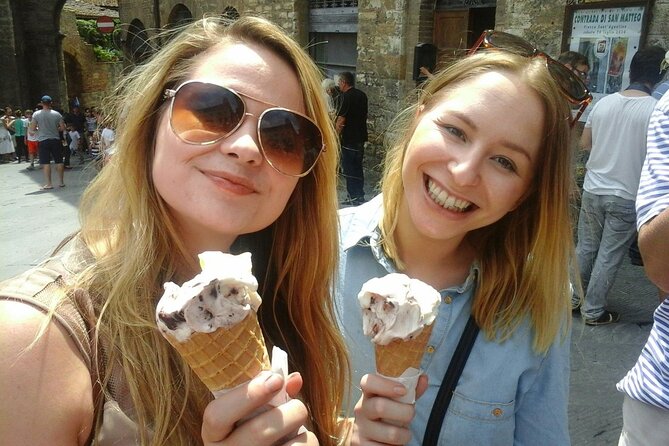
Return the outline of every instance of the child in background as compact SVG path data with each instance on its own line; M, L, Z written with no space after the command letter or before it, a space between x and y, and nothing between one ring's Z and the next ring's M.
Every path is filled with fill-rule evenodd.
M26 143L30 165L27 169L32 171L34 168L34 162L38 152L38 148L37 131L30 131L29 126L32 119L33 111L29 109L25 112Z
M84 163L83 162L83 152L81 148L81 139L82 137L78 131L74 129L73 125L68 125L68 131L69 149L71 154L79 154L80 164Z

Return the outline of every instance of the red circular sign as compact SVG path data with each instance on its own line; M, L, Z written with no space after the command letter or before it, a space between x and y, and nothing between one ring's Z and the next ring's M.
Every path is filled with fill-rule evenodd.
M114 29L114 23L112 18L107 16L101 16L96 19L98 30L102 33L111 33Z

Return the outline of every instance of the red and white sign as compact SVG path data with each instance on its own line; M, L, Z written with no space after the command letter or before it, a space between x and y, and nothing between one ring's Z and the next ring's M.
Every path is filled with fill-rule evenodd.
M107 16L101 16L97 18L97 26L100 32L103 33L111 33L114 29L114 23L112 18Z

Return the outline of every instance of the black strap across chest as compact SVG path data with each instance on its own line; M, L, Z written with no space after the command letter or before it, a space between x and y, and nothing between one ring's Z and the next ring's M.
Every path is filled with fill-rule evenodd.
M464 368L478 334L479 328L476 323L473 316L470 316L461 336L448 368L443 379L431 411L425 431L422 444L424 446L437 446L442 424L456 386Z

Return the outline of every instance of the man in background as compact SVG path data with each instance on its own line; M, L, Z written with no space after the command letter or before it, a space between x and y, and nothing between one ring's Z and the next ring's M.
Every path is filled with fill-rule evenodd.
M653 87L660 79L660 65L665 53L661 47L653 46L638 51L632 59L630 69L630 85L625 91L605 96L593 108L587 119L581 139L582 148L591 152L587 163L578 226L577 254L581 279L585 293L581 313L587 325L604 325L619 321L619 314L605 309L607 297L621 263L636 233L635 222L636 218L635 201L641 170L646 154L646 135L651 114L657 101L650 95Z
M558 57L558 61L564 65L580 78L586 84L589 74L590 68L588 60L583 54L573 51L565 51Z
M336 129L341 138L341 162L343 174L346 180L347 191L349 196L346 204L356 205L364 203L365 199L364 192L364 176L363 169L364 145L368 138L367 127L368 101L365 93L354 87L354 75L350 72L341 72L339 76L338 85L341 92L339 99L340 103L335 124Z
M65 124L62 115L58 112L52 109L52 98L45 94L41 99L41 103L42 109L33 113L33 118L29 127L29 131L37 131L39 163L42 167L44 173L45 183L42 187L43 190L53 189L51 174L51 161L53 159L60 182L59 186L64 188L63 146L61 142L61 132L65 131Z

